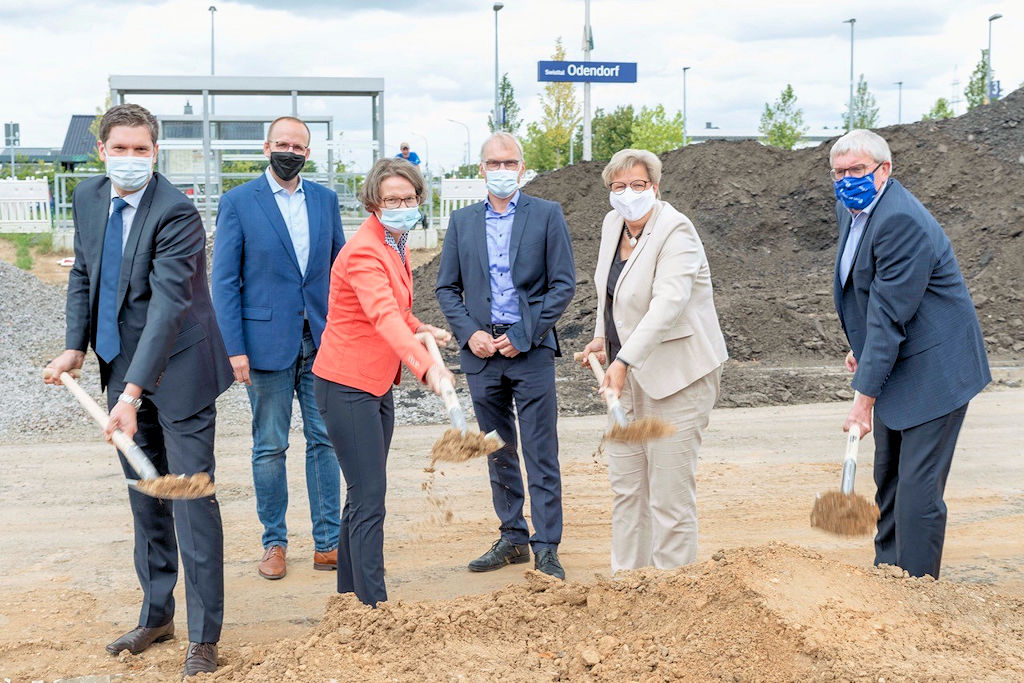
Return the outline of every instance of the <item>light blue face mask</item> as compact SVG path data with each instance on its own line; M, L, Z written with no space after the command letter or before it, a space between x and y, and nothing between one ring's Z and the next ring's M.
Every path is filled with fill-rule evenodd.
M114 156L106 154L106 173L115 187L125 190L134 191L144 186L151 176L153 157L119 156Z
M410 208L382 209L380 220L382 224L392 231L406 232L412 229L421 219L419 207L412 207Z
M518 182L519 170L496 170L494 171L485 171L486 182L486 186L489 192L495 196L502 199L510 197L515 193L518 188Z

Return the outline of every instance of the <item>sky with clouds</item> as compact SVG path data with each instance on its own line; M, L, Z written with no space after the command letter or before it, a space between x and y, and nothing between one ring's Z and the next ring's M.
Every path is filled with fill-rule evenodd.
M988 40L989 15L1005 15L993 23L993 66L1005 92L1024 82L1024 4L1016 0L890 0L885 3L826 3L819 0L719 0L713 3L684 0L591 0L595 61L637 61L638 83L592 85L593 107L664 105L670 112L682 108L682 67L687 66L687 107L691 132L710 121L724 129L755 131L765 102L775 99L788 82L792 84L808 125L837 127L848 97L850 30L844 20L855 16L855 73L864 75L878 102L881 125L897 123L897 81L902 81L902 121L917 120L940 97L951 98L958 78L960 96ZM465 155L466 129L451 119L468 125L473 157L487 132L486 120L493 103L495 13L489 0L388 0L377 2L346 0L214 0L217 75L377 77L385 78L385 140L390 153L405 139L436 168L457 165ZM71 114L92 113L104 102L109 74L205 75L210 69L210 0L36 0L18 3L0 0L1 119L19 121L24 146L60 146ZM550 58L556 39L562 37L570 59L580 59L585 0L507 0L498 15L500 71L509 73L526 121L541 117L536 61ZM368 158L370 105L368 99L302 99L299 115L333 116L346 144L344 155L360 164ZM217 113L290 113L287 99L218 99ZM181 113L181 98L132 98L159 113Z

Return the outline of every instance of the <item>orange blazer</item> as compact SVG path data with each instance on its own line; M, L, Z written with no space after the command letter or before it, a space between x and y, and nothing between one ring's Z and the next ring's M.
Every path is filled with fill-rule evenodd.
M412 275L409 267L385 241L385 229L376 216L371 215L339 252L331 271L327 321L313 369L315 376L380 396L400 380L403 361L416 377L422 380L433 361L424 346L415 338L414 333L422 324L412 313Z

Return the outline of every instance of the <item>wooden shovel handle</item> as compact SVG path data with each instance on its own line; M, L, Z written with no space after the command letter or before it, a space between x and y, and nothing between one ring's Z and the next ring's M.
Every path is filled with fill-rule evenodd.
M587 360L595 377L599 384L603 383L605 372L600 363L595 353L592 352L587 355ZM618 394L609 388L606 388L603 394L608 410L618 412L620 408L620 404ZM574 360L579 361L583 359L583 352L576 352L574 355Z
M427 332L420 332L415 335L425 346L434 362L440 369L445 367L443 359L441 355L435 339L431 333ZM457 407L461 412L461 406L453 386L447 378L442 377L440 381L441 393L443 399L446 407L449 411Z

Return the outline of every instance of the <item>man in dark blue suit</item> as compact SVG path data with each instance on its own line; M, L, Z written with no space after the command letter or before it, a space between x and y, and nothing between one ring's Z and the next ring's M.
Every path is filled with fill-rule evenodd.
M253 441L252 464L258 514L263 526L263 555L256 569L266 579L281 579L286 573L287 528L285 519L288 499L285 459L294 396L298 396L306 444L306 479L314 543L314 570L336 570L340 517L340 469L313 396L312 366L325 327L331 266L344 241L336 192L304 179L298 174L310 154L310 130L299 118L281 117L270 124L263 150L271 163L263 175L227 192L220 201L214 245L212 277L214 307L237 382L246 383L253 413Z
M558 458L554 357L560 354L554 326L574 296L576 277L569 232L559 204L527 195L517 188L525 170L521 144L509 133L494 133L482 146L480 170L487 180L487 200L452 212L443 246L436 287L437 299L461 348L460 355L481 430L496 430L507 445L488 457L494 508L500 521L500 538L484 555L468 564L471 571L487 571L528 561L532 544L536 569L564 580L564 571L556 554L562 531L561 485ZM531 537L523 513L525 495L517 450L515 414L518 418L530 495L534 533Z
M979 320L948 238L924 206L903 185L889 178L892 168L891 153L884 139L869 130L853 130L837 140L830 152L831 174L835 187L839 238L834 280L835 306L851 348L846 360L847 369L854 373L852 385L859 393L844 424L844 431L857 428L862 436L874 429L876 446L874 472L880 516L875 543L875 564L896 564L913 576L939 576L947 513L943 493L957 438L970 400L991 381Z

